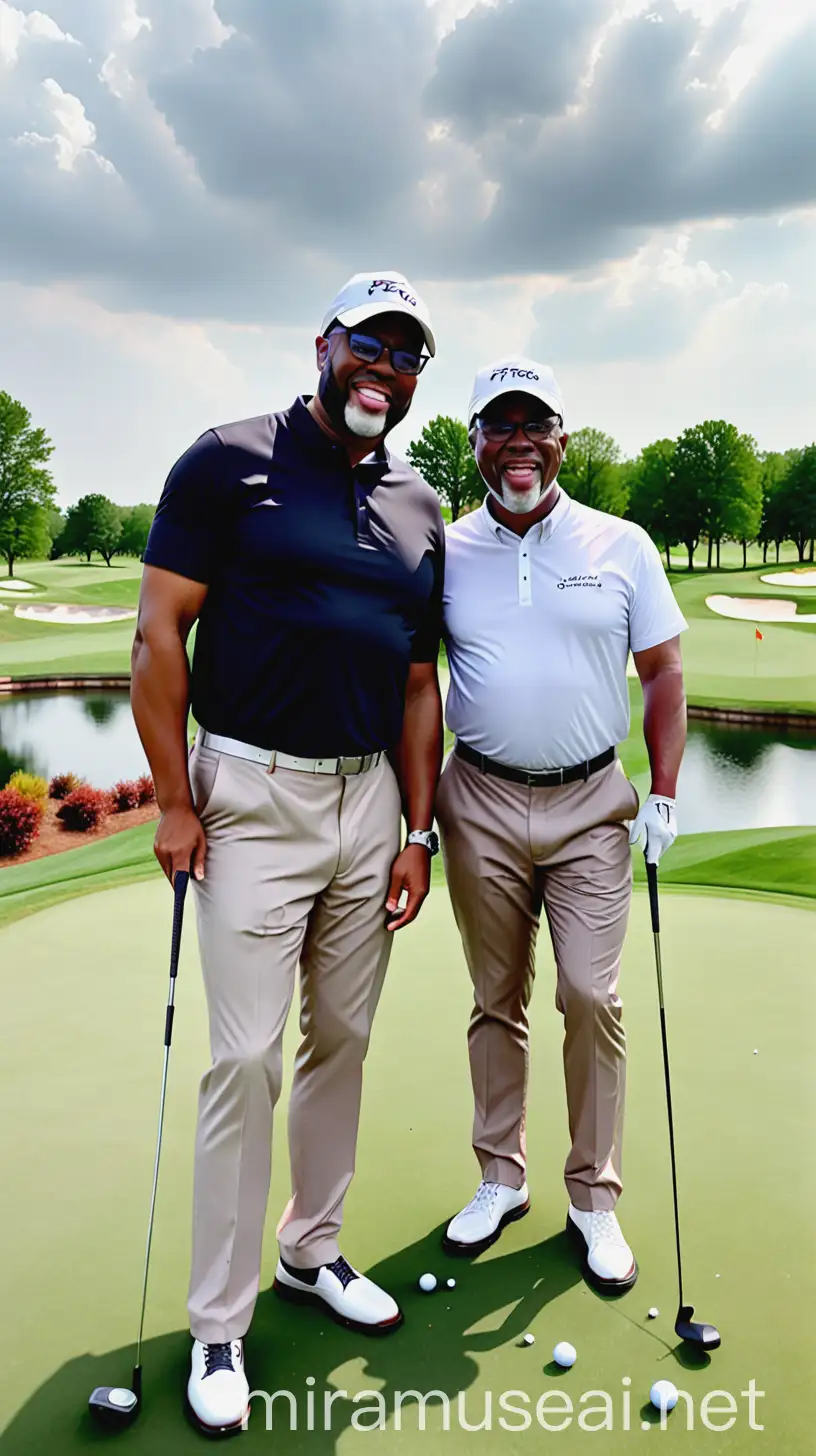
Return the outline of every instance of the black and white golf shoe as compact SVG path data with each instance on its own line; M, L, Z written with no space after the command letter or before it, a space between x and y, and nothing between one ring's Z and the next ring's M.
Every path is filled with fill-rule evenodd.
M297 1269L279 1258L273 1288L280 1297L291 1302L323 1305L334 1320L344 1326L363 1333L389 1334L403 1323L404 1317L395 1300L372 1281L357 1271L341 1256L330 1264L311 1269Z
M204 1434L214 1437L224 1437L236 1434L247 1427L249 1387L244 1368L243 1341L239 1339L228 1342L205 1344L195 1339L193 1346L190 1373L187 1388L187 1413L193 1424Z

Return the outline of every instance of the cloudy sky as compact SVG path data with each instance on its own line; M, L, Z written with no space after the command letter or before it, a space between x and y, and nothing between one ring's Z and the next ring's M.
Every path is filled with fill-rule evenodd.
M521 351L553 364L565 393L568 428L592 423L614 434L627 453L708 416L730 418L766 448L784 448L816 438L816 9L807 0L369 0L42 0L43 10L0 0L0 386L23 400L55 441L54 473L63 505L98 489L123 502L156 499L171 463L207 426L284 406L314 386L314 340L324 308L345 278L358 269L404 271L431 306L440 350L420 382L412 414L393 438L398 449L436 412L463 414L474 370L502 352Z

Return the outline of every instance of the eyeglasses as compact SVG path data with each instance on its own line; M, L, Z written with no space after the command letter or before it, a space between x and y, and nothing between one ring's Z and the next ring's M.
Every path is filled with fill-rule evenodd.
M391 348L375 337L339 327L330 331L331 334L338 333L346 334L352 354L363 362L371 364L378 362L384 353L388 355L394 370L399 373L416 376L420 374L429 360L429 355L418 354L411 350L399 348Z
M519 428L532 443L540 442L553 436L562 429L562 421L558 414L543 420L535 420L521 423L499 420L485 420L483 416L477 417L477 425L487 440L494 442L507 442Z

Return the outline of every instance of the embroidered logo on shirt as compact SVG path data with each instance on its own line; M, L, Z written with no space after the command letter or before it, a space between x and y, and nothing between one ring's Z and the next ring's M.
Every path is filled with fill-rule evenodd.
M563 577L556 583L559 590L575 587L602 588L602 582L599 573L591 573L593 574L577 575Z

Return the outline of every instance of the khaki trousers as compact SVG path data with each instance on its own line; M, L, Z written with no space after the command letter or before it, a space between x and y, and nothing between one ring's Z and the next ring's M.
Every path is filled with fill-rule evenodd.
M273 1112L282 1084L282 1038L300 965L302 1041L296 1059L289 1115L292 1196L278 1227L281 1255L293 1265L310 1268L336 1259L344 1198L354 1170L364 1058L393 940L385 931L385 906L392 863L399 849L400 797L394 773L385 757L372 771L352 777L315 775L277 768L271 775L262 766L195 745L190 762L191 783L208 842L205 879L194 883L201 959L208 1006L212 1065L201 1081L195 1155L192 1266L188 1300L191 1334L206 1343L241 1338L249 1326L259 1289L263 1231L270 1186Z
M564 1173L572 1205L584 1211L613 1208L621 1189L621 1148L625 1077L625 1039L617 981L631 897L631 858L625 821L637 814L638 798L618 759L589 779L559 787L532 789L489 776L451 754L440 783L437 804L449 889L474 988L474 1005L468 1036L475 1109L473 1145L485 1179L520 1188L526 1177L525 1125L529 1051L528 1009L535 975L535 950L542 902L547 917L557 968L556 1005L566 1025L563 1052L571 1146Z

